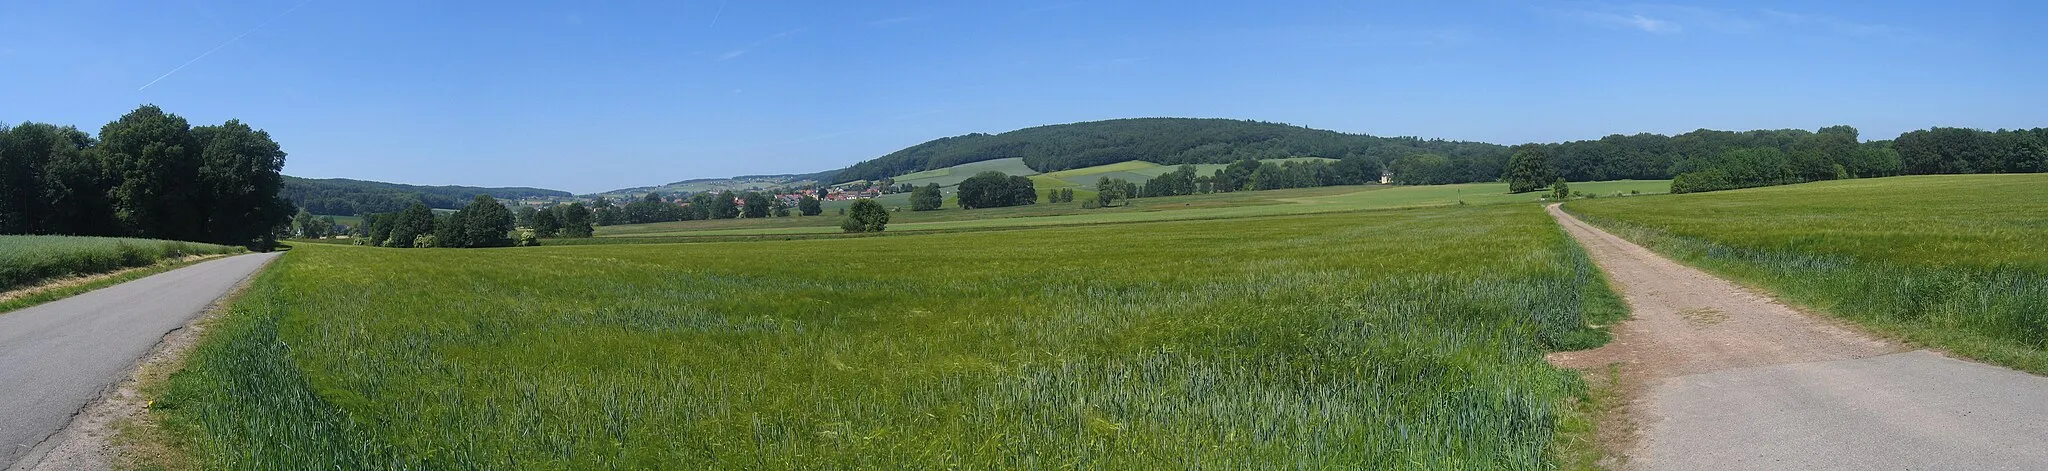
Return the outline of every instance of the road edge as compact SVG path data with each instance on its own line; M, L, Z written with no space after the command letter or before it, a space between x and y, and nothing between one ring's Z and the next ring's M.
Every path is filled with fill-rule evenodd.
M140 358L121 381L107 388L73 415L71 421L62 429L46 438L7 470L26 471L92 469L139 468L162 469L191 469L173 464L180 459L153 454L154 459L145 459L136 448L145 447L176 453L175 448L163 443L161 428L147 411L158 388L182 367L186 357L211 326L219 321L259 275L283 256L278 254L244 277L230 289L212 301L203 313L184 324L165 333L146 355ZM152 461L149 466L138 466L136 461Z

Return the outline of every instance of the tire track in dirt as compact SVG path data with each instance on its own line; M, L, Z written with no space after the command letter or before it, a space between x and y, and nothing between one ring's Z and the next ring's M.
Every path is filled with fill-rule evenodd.
M1574 218L1554 204L1546 209L1588 252L1632 308L1632 319L1613 327L1614 341L1600 349L1550 354L1551 362L1604 378L1611 370L1625 403L1601 427L1615 467L1639 469L2048 469L2048 378L1959 360L1877 339L1837 320L1803 313L1743 287L1673 261Z

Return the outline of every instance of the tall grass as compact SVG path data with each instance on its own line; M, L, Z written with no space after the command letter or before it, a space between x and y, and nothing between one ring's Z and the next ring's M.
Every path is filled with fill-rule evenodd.
M1692 195L1572 202L1565 209L1620 235L1709 270L1769 289L1799 304L1851 319L1914 342L2038 373L2048 373L2048 243L2048 175L1972 175L1904 177L1829 182Z
M1547 468L1556 466L1558 428L1583 388L1575 374L1546 365L1545 351L1602 343L1605 334L1585 327L1622 314L1584 255L1533 205L858 239L668 245L394 251L320 244L298 247L258 280L221 327L196 351L156 408L211 469L977 468Z
M203 255L239 252L242 248L190 242L124 238L64 236L0 235L0 290L7 290L35 284L50 279L103 273L131 267L147 266L165 259L174 259L192 255Z

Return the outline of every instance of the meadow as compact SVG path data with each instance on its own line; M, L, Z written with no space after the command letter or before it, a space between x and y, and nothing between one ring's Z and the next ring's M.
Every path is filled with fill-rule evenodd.
M1005 158L976 162L943 168L923 171L902 175L892 178L893 184L910 184L916 186L923 186L934 183L944 187L957 185L961 182L981 172L996 171L1011 175L1029 176L1039 174L1024 163L1022 158Z
M1081 209L1080 203L1040 204L1019 207L964 210L951 206L935 211L914 212L906 210L892 213L888 231L968 230L1249 217L1284 214L1305 214L1401 208L1512 203L1538 203L1543 195L1536 193L1508 194L1505 183L1477 183L1449 185L1409 186L1364 185L1239 192L1133 199L1111 208ZM597 237L711 237L820 234L837 233L839 220L829 208L826 217L715 220L598 227ZM1605 197L1662 193L1670 188L1667 180L1627 180L1619 181L1573 183L1572 189Z
M1097 182L1102 178L1120 179L1141 184L1155 177L1178 170L1182 165L1163 165L1145 161L1134 160L1097 166L1051 172L1040 175L1034 181L1042 182L1051 181L1093 190ZM1312 157L1277 159L1261 159L1262 163L1268 162L1278 165L1294 162L1309 162L1313 161L1334 162L1335 159ZM1228 164L1193 164L1197 175L1207 176L1225 168Z
M1586 257L1536 205L1495 205L828 240L452 250L309 245L298 246L258 278L190 358L152 409L208 469L969 468L1166 468L1533 469L1583 464L1591 433L1578 374L1546 365L1544 352L1597 346L1624 309Z
M1850 319L1908 341L2038 373L2048 374L2048 174L1917 176L1834 181L1708 193L1570 202L1563 207L1584 219L1685 262L1766 289L1794 303Z
M0 235L0 291L12 290L54 279L97 274L129 268L153 265L161 261L179 259L187 256L221 254L241 252L243 248L191 242L125 238L68 236Z

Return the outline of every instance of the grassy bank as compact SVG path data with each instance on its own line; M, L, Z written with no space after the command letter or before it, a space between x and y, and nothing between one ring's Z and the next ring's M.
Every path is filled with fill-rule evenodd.
M1839 181L1699 194L1572 202L1564 207L1590 222L1695 266L1764 288L1800 304L1862 323L1906 340L2029 371L2048 374L2048 242L2048 175L1919 176Z
M1583 421L1578 375L1547 366L1543 352L1602 343L1606 335L1583 326L1611 322L1622 310L1585 257L1534 205L1496 206L851 239L465 250L302 245L261 276L176 379L155 408L208 468L471 468L582 469L614 467L869 468L1191 468L1195 467L1540 468L1580 460L1584 441L1560 438Z
M18 289L54 279L90 275L130 268L154 265L163 260L196 255L207 255L242 252L242 248L200 243L144 239L97 237L0 235L0 291Z

